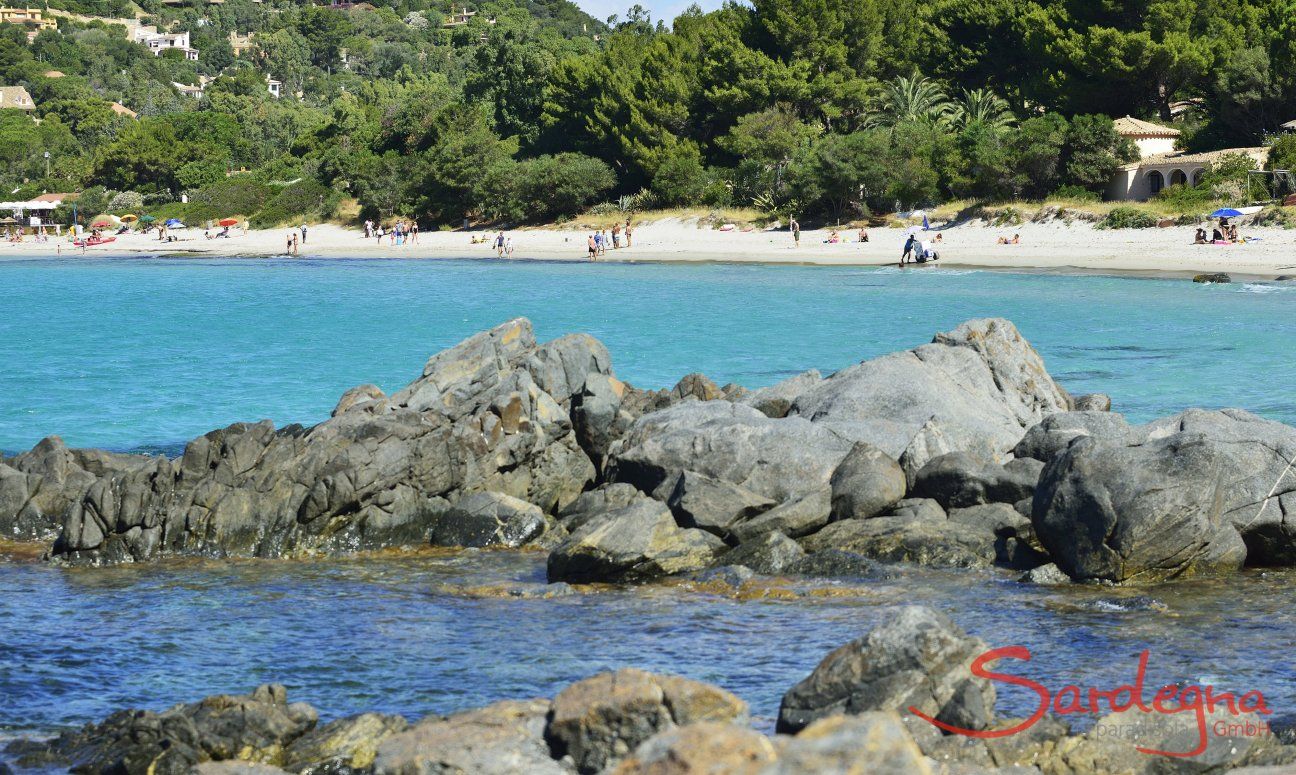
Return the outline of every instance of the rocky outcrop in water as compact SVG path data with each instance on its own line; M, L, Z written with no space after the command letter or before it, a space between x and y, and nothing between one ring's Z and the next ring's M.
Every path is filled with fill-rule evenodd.
M741 561L789 573L868 567L875 561L958 567L1007 566L1025 571L1050 562L1076 580L1130 582L1236 569L1242 564L1296 564L1296 430L1237 411L1192 411L1136 428L1108 410L1106 397L1086 397L1083 410L1049 377L1038 355L1007 320L972 320L916 349L867 361L825 378L811 371L755 393L690 374L671 390L641 391L615 378L605 347L580 334L541 344L520 318L470 338L429 360L418 380L389 395L372 384L343 394L330 419L313 427L235 424L192 440L179 459L69 449L55 437L0 463L0 537L52 541L52 557L77 564L136 561L171 555L270 557L341 553L397 546L545 547L550 581L639 581ZM796 541L807 556L795 559L786 541Z

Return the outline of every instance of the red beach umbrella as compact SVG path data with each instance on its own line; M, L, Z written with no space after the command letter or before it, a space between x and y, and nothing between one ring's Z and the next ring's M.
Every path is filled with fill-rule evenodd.
M234 226L238 224L238 220L234 218L225 218L218 221L218 224L223 227L227 227Z

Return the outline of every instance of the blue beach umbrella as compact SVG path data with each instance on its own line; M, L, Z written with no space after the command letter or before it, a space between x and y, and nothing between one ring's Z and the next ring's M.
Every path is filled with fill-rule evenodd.
M172 228L177 227L183 227L184 225L182 221L176 218L172 218L165 221L165 225Z
M1231 208L1222 208L1212 213L1207 217L1212 218L1227 218L1240 217L1244 215L1241 211Z

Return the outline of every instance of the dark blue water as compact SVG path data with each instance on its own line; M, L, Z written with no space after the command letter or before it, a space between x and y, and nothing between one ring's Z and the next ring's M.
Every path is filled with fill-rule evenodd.
M1281 420L1296 421L1293 290L1273 285L1197 286L1187 282L975 272L733 266L494 264L477 262L177 260L0 262L6 304L0 319L0 449L19 450L54 432L75 444L114 447L169 446L231 421L269 417L280 423L323 419L346 387L371 380L390 390L412 379L430 353L517 314L532 317L542 338L586 330L609 344L619 375L645 387L667 386L691 370L757 387L813 366L828 371L880 353L913 346L969 317L995 315L1013 318L1070 390L1109 392L1132 419L1143 420L1188 406L1241 406ZM330 717L372 708L420 717L510 697L541 696L604 667L634 665L714 682L740 694L767 725L782 694L833 648L866 632L885 606L908 602L933 604L994 646L1027 644L1036 658L1018 671L1056 687L1073 682L1107 688L1131 680L1139 651L1152 649L1152 682L1186 680L1266 693L1279 715L1296 711L1296 681L1286 657L1296 645L1296 577L1269 572L1134 591L1038 589L1017 584L1000 574L906 571L902 578L856 585L802 585L794 600L741 600L667 585L545 600L479 597L461 586L542 580L542 555L474 553L316 562L165 563L151 566L72 570L0 560L0 729L29 733L85 722L126 706L155 708L277 680ZM1025 714L1034 696L1007 692L1001 708Z

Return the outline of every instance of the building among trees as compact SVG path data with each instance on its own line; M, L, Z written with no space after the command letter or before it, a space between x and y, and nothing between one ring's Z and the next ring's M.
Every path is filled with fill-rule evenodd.
M1168 187L1176 185L1197 186L1212 166L1226 156L1240 154L1252 158L1261 169L1267 160L1268 147L1233 148L1201 153L1188 153L1176 150L1176 144L1181 134L1179 130L1126 116L1114 121L1116 132L1134 143L1140 154L1140 160L1122 166L1117 170L1107 190L1107 199L1145 201Z

